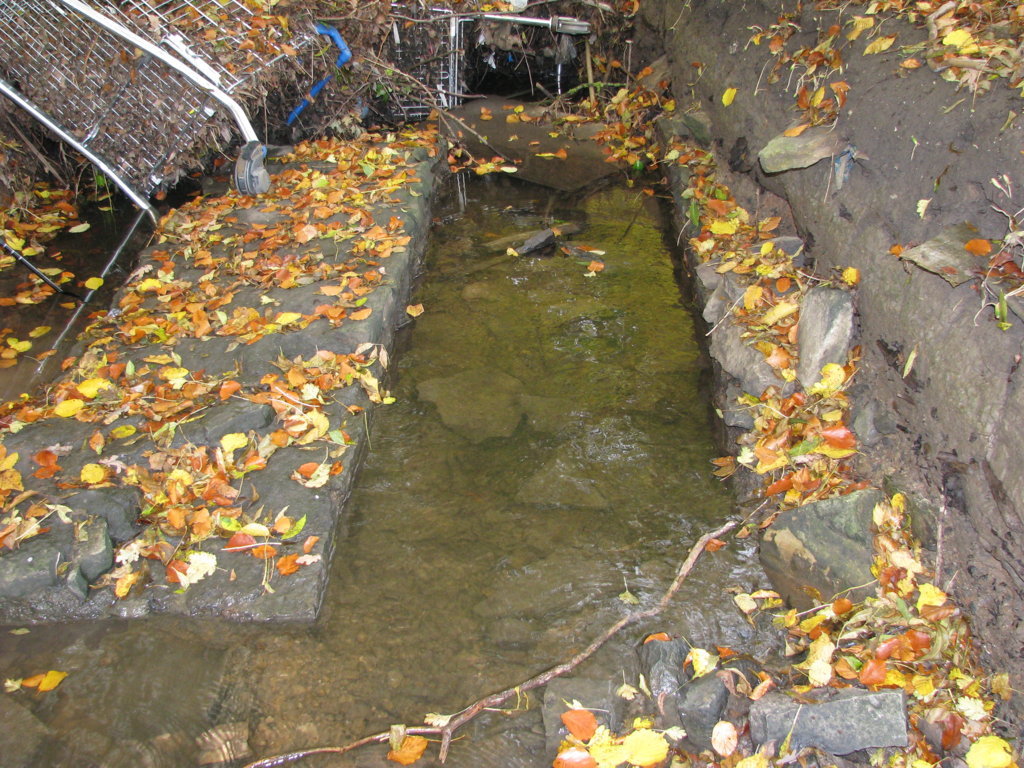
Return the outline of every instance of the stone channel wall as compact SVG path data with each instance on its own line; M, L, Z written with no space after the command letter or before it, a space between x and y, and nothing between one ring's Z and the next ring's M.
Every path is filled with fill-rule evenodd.
M129 618L165 613L259 621L316 619L326 589L336 542L345 525L345 504L368 444L367 431L374 406L357 382L327 394L321 412L333 430L344 430L347 446L299 439L277 450L264 468L234 481L247 518L256 515L267 523L284 509L294 521L306 516L302 534L277 550L303 553L299 545L312 536L311 561L293 574L279 575L269 561L223 550L227 539L213 537L201 543L202 550L217 556L216 572L183 590L168 582L161 560L141 560L145 575L124 599L116 599L109 578L115 548L139 535L144 503L138 488L119 481L132 465L148 466L156 450L153 438L113 439L110 426L153 429L141 415L113 415L107 420L44 417L4 436L3 445L28 489L64 508L46 519L48 530L0 556L0 623L29 623L114 616ZM184 334L165 343L148 337L137 343L103 346L92 331L70 353L79 363L108 353L133 367L138 377L160 375L160 365L172 361L197 379L231 378L240 383L242 395L259 391L266 375L283 375L282 361L313 360L321 350L347 356L368 345L390 349L395 329L407 319L406 308L425 248L438 160L423 142L395 149L366 137L344 149L355 157L344 162L353 166L364 153L393 152L403 182L390 184L386 173L360 181L341 174L338 162L312 159L273 164L274 189L257 200L208 196L203 204L174 212L162 231L207 227L243 247L214 245L212 259L239 258L285 266L306 256L325 264L326 278L293 281L294 285L261 284L255 276L241 287L235 274L207 272L195 264L187 248L166 237L141 253L131 283L119 293L105 322L115 322L121 299L131 291L146 297L143 305L158 313L161 302L156 291L140 292L138 279L162 275L163 284L185 289L213 281L212 295L233 294L232 306L312 318L331 295L320 287L375 273L358 315L336 327L320 317L296 330L283 329L248 342L234 334L210 331L198 338ZM271 405L242 397L216 398L216 390L187 418L170 425L170 443L163 446L187 469L189 452L204 451L216 457L224 435L244 435L251 446L282 426ZM297 240L282 237L313 213L292 208L289 195L301 196L314 176L322 186L343 191L357 203L339 206L332 216L315 218L319 236ZM367 213L380 230L408 237L408 244L376 260L354 253L359 237L332 238L330 232L350 223L354 210L357 218ZM332 450L341 468L319 483L299 484L295 474L305 462L323 462ZM45 447L61 447L61 474L52 479L36 479L32 457ZM112 469L114 481L87 488L78 479L84 465L103 460ZM101 458L85 447L96 430L109 432ZM372 369L378 378L386 375L377 362Z
M879 478L886 477L919 494L925 503L917 515L936 569L970 614L984 653L993 667L1009 669L1019 687L1019 660L1024 650L1024 626L1015 607L1024 595L1024 572L1018 546L1024 531L1024 475L1016 464L1024 453L1024 430L1018 428L1024 394L1020 365L1024 321L1011 315L1012 327L1000 331L975 279L957 286L890 253L891 246L923 243L966 221L978 229L977 236L997 240L1006 234L1006 218L992 208L1002 201L990 180L1006 172L1017 185L1024 184L1022 129L1004 124L1010 108L1020 109L1016 94L997 82L992 93L976 97L956 90L926 67L913 72L901 71L895 47L891 54L863 56L863 40L843 51L847 67L838 75L850 85L849 102L827 138L833 150L808 167L767 174L759 163L759 153L798 119L792 82L770 83L771 57L765 46L749 42L754 31L770 27L794 3L718 0L644 0L641 21L649 43L664 48L670 63L672 88L680 109L699 103L683 130L699 140L711 141L731 170L785 199L818 273L839 265L859 268L862 277L855 303L863 358L856 389L860 441ZM815 31L848 21L815 12L807 2L790 48L816 44ZM845 150L853 160L848 177L839 185L833 160ZM899 28L900 41L908 45L924 35L908 28ZM737 88L735 99L727 106L721 97L727 88ZM919 201L930 200L922 215Z

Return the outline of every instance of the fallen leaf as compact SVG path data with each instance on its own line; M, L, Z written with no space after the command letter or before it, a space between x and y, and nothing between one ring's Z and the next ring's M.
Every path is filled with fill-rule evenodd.
M891 35L879 37L866 46L863 55L871 55L883 52L889 49L893 44L896 38L895 34Z
M279 573L283 576L294 574L300 570L300 564L296 563L300 556L296 553L285 555L278 559L276 566Z
M737 93L737 89L734 87L730 87L725 90L722 95L721 100L722 104L727 107L731 105L733 102Z
M1008 768L1013 762L1013 755L1009 744L999 736L989 734L980 737L972 744L965 757L967 764L969 768Z
M85 405L83 400L77 398L65 399L54 408L54 414L60 417L68 418L73 416L80 412Z
M580 747L573 746L562 750L558 754L553 764L553 768L598 768L598 763L588 751Z
M659 763L667 757L669 748L668 742L663 735L648 728L639 728L627 735L622 742L627 761L636 766L651 766Z
M731 722L722 720L716 723L713 729L711 737L711 743L714 750L723 757L728 757L735 751L738 741L738 733L735 727Z
M598 726L596 718L590 710L584 709L571 709L561 714L561 720L570 734L581 741L589 741L596 731Z
M400 748L396 750L392 749L387 754L387 759L398 763L402 765L410 765L418 760L423 754L429 742L425 737L413 735L406 735L401 744Z
M422 304L416 304L414 305L408 305L406 308L406 313L411 317L418 317L423 314L424 308Z

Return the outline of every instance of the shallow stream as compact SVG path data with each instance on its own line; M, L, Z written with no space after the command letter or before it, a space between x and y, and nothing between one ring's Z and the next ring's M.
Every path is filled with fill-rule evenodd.
M58 689L48 694L10 693L52 731L40 766L196 766L210 728L225 737L237 723L258 757L296 748L342 743L396 723L418 724L427 712L451 712L563 660L632 608L620 597L627 592L648 608L660 598L693 540L728 517L732 499L708 470L714 455L705 369L691 316L681 296L656 200L636 189L611 187L579 199L553 198L550 192L505 178L484 178L441 203L424 279L413 300L426 310L402 332L391 385L398 402L379 411L372 429L372 448L352 498L321 620L316 625L247 627L168 619L31 629L27 634L0 633L0 675L11 679L55 668L70 673ZM756 639L724 589L747 591L761 581L752 549L732 545L702 559L669 613L650 626L627 631L578 672L591 677L632 679L633 647L647 631L665 630L703 646L728 645L749 651ZM551 765L534 708L519 715L482 718L453 749L448 766ZM571 242L606 252L517 256L485 245L506 235L547 227L553 218L581 225ZM352 757L308 759L300 765L383 765L383 749L370 747ZM587 275L592 257L604 261L603 271Z

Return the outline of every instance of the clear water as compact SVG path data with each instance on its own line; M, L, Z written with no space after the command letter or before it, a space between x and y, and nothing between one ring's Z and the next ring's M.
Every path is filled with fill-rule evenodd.
M579 200L552 199L546 191L502 178L472 182L463 211L454 198L442 205L422 284L413 300L426 309L403 333L391 384L398 403L380 410L373 426L371 452L351 501L323 617L315 626L243 627L165 619L33 629L26 635L0 634L0 676L20 677L53 668L70 674L54 693L12 695L53 731L38 758L38 765L188 766L200 760L196 738L216 725L245 723L256 756L324 744L339 744L399 722L418 724L427 712L455 712L486 693L507 687L561 661L631 609L618 597L626 588L647 607L659 599L693 540L729 516L732 500L707 470L714 455L703 360L676 281L656 202L634 189L611 188ZM723 588L750 588L760 580L752 550L731 546L702 559L671 613L651 626L627 631L580 672L597 678L624 674L641 634L657 629L684 635L696 644L744 646L753 637ZM606 251L603 272L588 277L586 255L508 256L483 245L500 236L545 226L551 213L585 224L573 241ZM518 750L482 759L470 742L456 745L448 765L550 765L553 756L530 750L542 743L535 714L526 713ZM302 765L379 765L383 750L370 748L351 758L317 758Z

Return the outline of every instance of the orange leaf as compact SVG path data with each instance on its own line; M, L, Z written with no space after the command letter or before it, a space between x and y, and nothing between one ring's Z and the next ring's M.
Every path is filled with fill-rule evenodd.
M789 473L778 480L769 485L765 490L765 495L770 496L785 492L789 490L793 487L794 473Z
M301 465L297 468L296 472L308 480L316 471L320 465L318 462L308 462Z
M250 550L250 554L257 559L270 559L276 556L276 551L273 546L264 544Z
M842 597L835 600L832 605L832 609L836 616L842 616L851 610L853 606L852 601L845 597Z
M354 320L360 320L365 319L370 316L372 312L372 308L362 308L351 313L349 317Z
M821 430L820 434L831 447L843 449L851 449L856 447L857 443L855 435L844 425L839 424Z
M235 380L226 380L221 384L218 395L221 400L226 400L232 395L238 392L241 388L241 384Z
M406 735L401 744L399 750L392 750L388 752L387 758L402 765L409 765L417 761L422 755L428 744L428 740L422 736L410 735Z
M775 287L776 292L780 294L784 294L790 289L792 280L788 277L781 277L776 280Z
M859 681L864 685L869 687L880 685L885 681L887 672L885 660L876 658L866 663L861 670L859 677Z
M598 260L592 260L589 264L587 268L589 272L598 272L603 271L605 267L604 263Z
M320 536L308 536L303 543L302 547L304 554L309 554L315 545L319 540Z
M714 552L726 546L726 542L720 539L712 538L706 543L705 547L705 551L710 552Z
M991 244L987 239L975 238L965 243L964 248L969 252L975 255L980 256L988 255L991 251Z
M297 562L299 555L294 553L280 557L276 564L277 569L281 575L286 576L297 572L301 567Z
M584 709L571 709L561 714L561 720L571 735L582 741L587 741L593 736L597 729L598 725L596 718L591 711Z
M787 129L782 134L787 137L798 137L811 125L808 123L803 123Z
M559 752L553 764L553 768L597 768L597 762L588 751L580 747L569 747Z
M665 632L656 632L658 633L653 633L645 637L643 644L656 641L662 642L666 642L671 641L672 638Z

